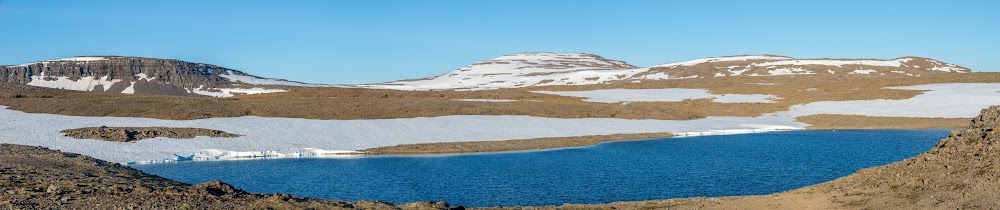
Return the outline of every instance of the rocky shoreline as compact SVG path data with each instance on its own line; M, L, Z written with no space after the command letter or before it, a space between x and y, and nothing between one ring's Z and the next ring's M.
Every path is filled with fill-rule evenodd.
M934 148L918 156L888 165L863 169L853 174L831 181L790 191L761 196L738 196L714 198L687 198L634 202L619 202L604 204L568 204L560 206L520 207L495 207L486 209L993 209L1000 205L1000 194L995 190L1000 188L1000 169L996 166L1000 161L1000 106L994 106L983 110L979 116L972 119L964 130L953 130L950 136L938 142Z
M366 155L407 155L430 154L450 154L473 153L500 152L514 151L537 150L564 148L587 146L606 142L662 138L666 138L675 136L669 133L641 133L637 134L622 134L587 136L543 138L515 140L493 141L459 142L450 142L400 145L367 149L359 151L359 154Z
M92 158L83 155L61 152L38 147L4 144L0 144L0 180L4 180L0 185L0 209L463 209L463 207L452 207L443 202L418 202L399 205L375 201L339 201L316 199L284 194L264 194L250 193L237 189L230 185L219 181L212 181L195 185L189 185L142 172L122 165Z

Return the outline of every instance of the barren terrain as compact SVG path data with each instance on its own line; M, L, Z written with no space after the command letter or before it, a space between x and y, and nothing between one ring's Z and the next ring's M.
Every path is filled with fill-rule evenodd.
M383 202L361 201L357 202L322 200L282 194L269 195L250 193L237 189L225 183L213 181L195 185L190 185L147 174L131 168L81 155L50 150L44 148L5 144L0 144L0 181L0 208L5 209L454 209L445 203L418 202L402 205L395 205Z
M367 149L359 152L368 155L401 154L442 154L496 152L506 151L537 150L558 148L586 146L606 142L614 141L663 138L671 137L672 135L668 133L644 133L642 134L624 134L570 137L542 138L534 139L496 141L458 142L417 144L411 144Z
M988 83L1000 81L1000 73L970 73L966 74L938 74L921 77L905 77L862 75L813 75L705 78L653 81L634 83L621 82L609 84L578 86L551 86L475 91L406 91L332 87L295 89L285 93L259 94L225 98L114 94L57 90L13 84L0 84L0 105L31 113L47 113L77 116L102 116L141 117L163 119L197 119L221 117L255 116L318 119L378 119L464 115L522 115L559 118L603 118L689 120L713 116L754 116L786 110L792 105L821 101L836 101L910 98L923 92L914 90L884 89L888 87L940 83ZM697 99L678 102L639 102L620 104L585 102L582 98L533 93L529 91L554 91L610 89L614 88L635 89L686 88L705 89L714 94L766 94L781 97L774 103L717 103L707 99ZM459 101L453 99L508 99L514 102ZM863 120L838 123L849 126L864 126ZM932 123L924 123L915 127L948 127Z

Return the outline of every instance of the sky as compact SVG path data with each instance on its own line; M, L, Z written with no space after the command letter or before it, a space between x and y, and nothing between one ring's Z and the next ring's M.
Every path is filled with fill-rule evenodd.
M146 1L104 0L83 1L53 0L0 0L0 64L7 65L82 55L116 55L167 58L219 65L261 76L315 83L339 84L380 82L440 75L478 61L520 52L585 52L642 66L648 66L714 56L746 54L773 54L804 58L895 58L905 56L928 57L968 67L976 71L1000 71L1000 1L852 1L737 1L708 0L680 1L504 0L427 0L423 1L357 0L308 1L200 0Z

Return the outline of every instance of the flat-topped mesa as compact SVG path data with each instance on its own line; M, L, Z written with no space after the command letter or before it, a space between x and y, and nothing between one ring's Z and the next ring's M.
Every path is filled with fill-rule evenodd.
M283 80L258 77L240 71L209 64L187 62L178 60L120 56L82 56L68 58L49 60L17 65L0 66L0 82L8 82L43 87L82 91L93 91L115 93L141 94L184 95L205 95L223 97L245 94L281 92L285 90L266 87L279 85L290 86L303 86L308 84Z
M631 82L641 82L647 80L655 80L705 78L735 76L767 76L824 74L829 75L865 75L917 77L928 75L946 73L970 73L970 69L956 65L921 57L905 57L887 60L871 59L799 59L791 57L774 55L744 55L706 58L640 68L621 61L607 59L596 55L583 53L518 53L478 62L443 75L421 79L403 80L379 84L359 85L360 87L409 90L485 90L490 89L556 85L586 85L610 83L622 81Z
M887 60L873 59L798 59L784 56L766 55L744 55L738 56L718 57L666 64L650 67L648 72L638 75L636 79L673 79L736 76L766 76L789 75L834 74L851 74L874 75L905 76L917 77L927 75L945 73L971 73L971 69L923 57L905 57Z
M598 84L632 74L639 72L639 68L621 61L608 59L593 54L579 53L554 53L543 52L539 53L522 53L512 54L478 62L440 76L414 80L407 80L371 85L363 85L363 87L411 90L424 90L447 89L470 90L524 87L540 85L575 85Z

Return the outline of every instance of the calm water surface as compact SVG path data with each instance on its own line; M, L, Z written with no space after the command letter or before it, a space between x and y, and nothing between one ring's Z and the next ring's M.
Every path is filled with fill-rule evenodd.
M948 135L948 130L838 130L834 131L796 131L735 135L676 138L608 143L587 147L544 151L446 156L391 156L339 159L329 158L308 158L189 162L133 166L143 171L188 183L197 183L218 179L252 192L269 193L277 192L312 197L342 200L378 200L401 203L424 200L448 202L453 205L474 206L519 205L556 205L564 203L600 203L685 197L766 194L794 189L827 181L850 174L861 168L883 165L915 156L929 149L940 139Z

